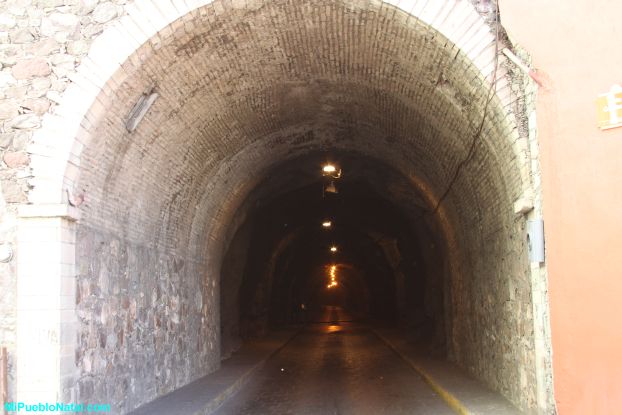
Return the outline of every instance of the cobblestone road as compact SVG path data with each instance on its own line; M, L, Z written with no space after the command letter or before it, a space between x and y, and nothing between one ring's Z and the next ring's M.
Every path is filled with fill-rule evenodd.
M410 414L429 414L440 415L453 413L447 406L411 368L366 327L360 324L334 321L341 317L338 309L332 309L321 319L330 323L310 324L282 350L270 359L249 384L218 411L217 415L250 414L307 415L334 414L347 415Z

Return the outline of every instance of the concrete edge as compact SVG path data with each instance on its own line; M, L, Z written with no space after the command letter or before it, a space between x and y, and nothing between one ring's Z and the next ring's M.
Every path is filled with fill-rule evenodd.
M238 392L251 380L253 376L260 368L264 366L265 362L278 353L284 348L296 337L301 333L302 329L297 329L278 347L253 365L246 371L234 382L228 387L206 404L204 408L203 408L192 415L209 415L213 413Z
M475 413L470 411L456 396L446 389L419 365L412 359L402 352L387 338L378 331L372 328L372 332L386 344L391 349L412 367L424 380L447 404L450 408L460 415L476 415Z

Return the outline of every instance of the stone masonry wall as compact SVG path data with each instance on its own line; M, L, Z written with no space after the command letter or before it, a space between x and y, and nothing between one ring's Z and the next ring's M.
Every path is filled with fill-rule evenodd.
M183 256L168 254L156 248L132 243L92 228L80 227L77 238L78 277L77 282L77 314L81 325L75 359L80 362L77 385L67 385L74 388L79 402L104 402L112 404L113 413L124 413L216 369L219 365L219 314L214 285L205 285L198 276L206 268L205 264Z
M124 14L124 0L110 1L86 0L0 0L0 183L3 199L0 241L10 245L14 251L14 256L18 255L16 244L16 206L27 202L27 196L30 186L28 182L32 174L27 146L31 143L33 132L41 127L43 114L54 112L72 76L88 51L93 40L110 24ZM10 359L9 376L9 398L15 398L15 331L16 305L15 260L8 264L0 264L0 345L8 346Z
M1 171L3 190L7 203L21 203L26 202L29 157L25 147L30 143L33 131L41 127L42 117L45 113L53 113L82 58L88 53L91 43L107 26L124 13L125 0L111 1L85 0L2 0L0 4L0 119L1 126L0 145L4 167Z

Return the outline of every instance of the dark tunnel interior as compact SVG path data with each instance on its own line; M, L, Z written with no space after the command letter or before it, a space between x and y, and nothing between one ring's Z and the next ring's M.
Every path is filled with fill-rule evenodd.
M230 356L245 340L263 336L271 329L291 324L319 322L319 310L326 305L340 306L353 320L402 326L418 334L434 354L445 355L445 344L443 294L444 278L443 274L444 248L437 234L430 210L405 177L386 164L354 153L333 153L322 151L315 154L279 165L248 197L253 207L231 242L223 263L221 289L221 351L223 358ZM323 172L323 166L333 165L338 171L330 175Z

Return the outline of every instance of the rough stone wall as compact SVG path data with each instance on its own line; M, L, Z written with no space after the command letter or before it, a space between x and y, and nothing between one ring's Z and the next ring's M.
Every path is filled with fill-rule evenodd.
M71 78L82 59L87 53L93 40L109 25L124 14L124 0L112 1L84 0L1 0L0 6L0 179L3 201L0 235L0 241L10 245L14 252L14 259L18 255L16 239L16 205L27 202L27 194L31 187L28 181L32 176L27 148L31 141L33 132L41 127L43 114L54 112ZM0 264L0 345L8 346L10 359L9 376L10 397L14 397L15 387L15 359L16 279L15 260L7 264Z
M508 219L507 228L503 231L485 233L479 241L468 235L463 235L463 243L471 244L460 255L466 255L464 267L451 281L453 325L452 350L455 361L509 397L521 397L517 405L527 408L535 406L536 380L533 335L532 308L529 275L522 264L528 263L526 245L520 238L525 232L523 218ZM507 240L506 233L515 233L518 244ZM502 375L513 372L513 376Z
M81 326L76 353L79 368L76 395L82 402L109 402L115 413L125 412L166 393L216 369L219 365L219 314L213 286L204 284L196 277L206 265L191 258L166 253L156 247L133 243L95 229L82 226L78 232L77 247L78 278L77 283L77 313Z
M86 193L79 244L90 247L96 242L137 260L157 276L156 263L203 263L207 269L184 270L184 282L168 286L182 298L186 287L201 287L205 321L198 327L216 336L218 278L221 255L209 253L224 250L223 233L249 188L280 157L294 157L314 146L356 147L397 166L406 176L416 175L441 193L467 147L474 120L479 119L485 84L462 53L423 24L385 4L353 2L248 2L244 8L236 2L217 2L172 24L137 50L110 81L83 122L86 147L78 182L69 190ZM519 290L510 306L523 310L529 303L529 285L521 278L508 281L508 275L525 275L524 243L507 239L520 230L521 222L507 216L521 189L512 133L506 110L499 106L486 126L480 150L448 200L461 245L450 247L460 254L463 266L453 285L455 347L458 360L520 404L527 401L519 366L529 372L530 358L521 357L529 334L513 330L521 323L529 324L529 317L512 316L498 292L513 292L509 281L515 281ZM133 3L66 0L17 0L0 2L0 61L2 184L7 204L25 203L31 173L26 147L45 113L53 113L78 66L104 27L118 20ZM168 345L150 352L177 373L161 375L155 382L134 376L130 366L132 346L125 355L110 354L107 335L119 334L154 342L160 332L150 318L165 317L168 297L160 297L161 307L126 334L127 311L119 307L120 318L91 324L115 295L98 295L100 259L85 251L79 263L80 281L98 282L78 308L93 315L82 317L81 354L96 359L95 372L84 357L78 361L86 396L110 396L126 409L196 376L172 356L179 350ZM127 135L122 123L139 96L156 84L160 97L136 134ZM108 369L145 394L126 399L100 381ZM216 348L212 353L192 357L205 374L219 357ZM149 292L155 283L144 280L127 291L127 297ZM475 24L466 21L460 29L471 37L473 51L482 33L466 30ZM185 331L170 319L171 341L180 341ZM119 281L137 278L120 268L113 268ZM500 83L499 96L507 98L513 93L507 83ZM478 62L492 61L488 52L477 57ZM101 366L104 356L112 358L111 368ZM106 346L91 339L104 336ZM188 345L178 347L187 354Z
M451 270L451 346L452 358L459 364L511 399L516 405L524 409L533 408L536 403L535 361L533 335L531 288L525 233L525 218L504 206L503 198L516 201L521 195L516 178L492 177L479 173L489 155L476 149L468 170L457 179L454 189L471 189L467 192L452 190L445 203L455 225L457 247L449 245L448 250L459 254L459 266ZM497 114L488 114L492 119L492 128L499 129L503 119ZM502 195L493 196L493 189L502 189ZM510 135L519 140L518 131L514 130ZM481 113L472 117L481 120Z
M2 171L3 192L8 203L22 203L26 201L26 193L29 187L27 182L30 172L28 168L29 158L26 149L31 140L33 132L41 127L42 117L45 113L53 113L81 60L88 52L92 41L109 25L124 14L125 0L109 1L87 0L2 0L0 4L0 115L1 130L0 135L0 148L4 165Z

